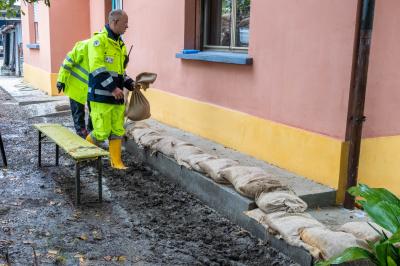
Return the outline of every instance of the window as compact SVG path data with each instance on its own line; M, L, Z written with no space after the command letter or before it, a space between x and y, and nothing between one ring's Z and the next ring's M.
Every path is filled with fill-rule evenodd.
M124 1L120 0L113 0L112 3L112 7L113 11L115 9L123 9L123 4L122 2Z
M39 24L38 26L39 20L39 6L37 2L35 2L33 6L33 15L34 33L34 43L39 43Z
M236 51L247 51L249 42L249 29L250 7L250 0L204 0L203 25L203 47L206 49L216 49Z

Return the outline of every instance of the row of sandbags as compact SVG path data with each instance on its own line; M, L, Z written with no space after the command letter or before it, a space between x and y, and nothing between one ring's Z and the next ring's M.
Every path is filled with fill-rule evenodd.
M232 184L239 193L251 199L256 201L257 206L265 212L270 213L278 211L293 212L291 213L304 212L308 205L302 200L289 188L258 167L242 166L234 160L223 158L217 158L217 156L206 153L199 148L191 144L163 134L151 128L144 122L137 122L126 126L126 135L135 141L139 146L160 152L175 159L178 164L197 171L208 176L218 183L223 184Z
M294 213L278 212L267 214L259 209L256 209L245 213L250 217L256 220L266 228L271 233L284 240L291 245L305 248L316 258L325 260L340 254L346 249L350 247L359 247L368 249L368 242L375 242L379 240L380 236L377 231L384 232L389 236L392 234L377 224L370 222L349 222L341 226L335 231L331 230L307 213Z
M247 215L262 224L273 234L283 239L289 244L307 249L315 258L326 259L338 254L348 247L357 246L366 248L368 240L378 237L376 232L367 224L350 223L343 226L336 232L327 228L305 211L308 205L296 195L291 189L269 175L262 169L258 167L242 166L235 160L220 158L214 155L208 154L193 145L170 136L166 136L160 132L149 127L146 123L137 122L127 125L126 135L135 141L140 147L160 152L175 159L178 164L205 174L218 183L225 184L232 184L239 193L255 201L259 208L248 212ZM379 225L374 226L380 229Z

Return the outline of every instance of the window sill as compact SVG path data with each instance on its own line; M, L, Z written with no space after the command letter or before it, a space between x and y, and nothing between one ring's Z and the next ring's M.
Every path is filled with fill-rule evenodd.
M30 49L40 49L40 44L38 43L32 43L30 44L26 44L26 47Z
M176 54L176 58L179 58L189 60L195 60L213 62L225 63L229 64L252 65L253 61L253 58L248 56L248 54L236 53L228 52L206 51L202 51L204 52L192 53L185 53L181 52Z

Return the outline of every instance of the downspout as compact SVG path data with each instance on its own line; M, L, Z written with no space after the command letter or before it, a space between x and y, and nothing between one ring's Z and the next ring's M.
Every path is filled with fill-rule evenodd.
M358 17L358 22L359 26L357 39L358 45L355 50L356 56L352 71L353 73L353 80L350 93L349 102L349 111L347 127L346 138L349 142L348 164L347 175L347 182L344 203L344 207L348 209L354 209L355 199L347 191L348 188L357 185L358 171L362 133L362 127L365 120L364 109L368 71L369 59L375 4L375 0L359 0L359 7L361 7Z

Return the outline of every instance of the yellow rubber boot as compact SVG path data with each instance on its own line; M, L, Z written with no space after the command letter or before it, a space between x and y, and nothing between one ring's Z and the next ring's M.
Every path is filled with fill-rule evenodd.
M121 159L121 150L122 140L120 139L113 139L109 141L109 149L110 155L111 167L117 169L124 170L128 168L123 163Z
M86 142L87 141L95 145L97 144L95 142L89 133L86 138Z

